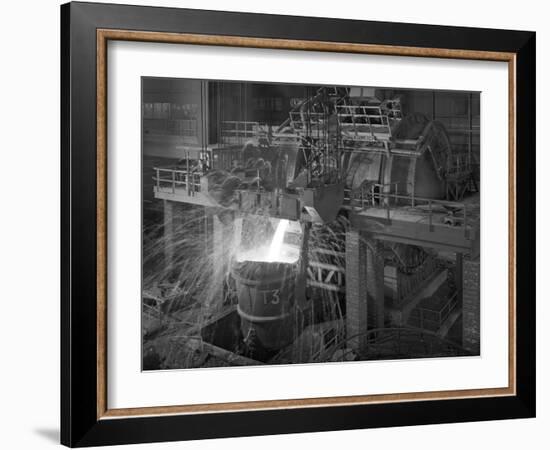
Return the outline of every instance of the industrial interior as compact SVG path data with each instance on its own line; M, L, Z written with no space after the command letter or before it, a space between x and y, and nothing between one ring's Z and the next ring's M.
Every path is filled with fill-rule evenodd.
M324 86L143 77L142 82L142 217L142 314L143 370L377 360L480 355L479 171L480 137L480 93L369 87Z

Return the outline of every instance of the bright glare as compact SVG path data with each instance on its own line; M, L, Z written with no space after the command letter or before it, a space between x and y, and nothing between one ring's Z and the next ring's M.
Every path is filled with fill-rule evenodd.
M267 258L268 261L277 261L281 253L282 247L285 234L289 224L289 220L281 219L278 224L273 238L272 240Z
M285 233L289 230L290 221L282 218L277 224L271 243L252 249L246 251L242 251L237 254L237 261L275 262L294 263L299 259L299 249L295 246L284 243Z

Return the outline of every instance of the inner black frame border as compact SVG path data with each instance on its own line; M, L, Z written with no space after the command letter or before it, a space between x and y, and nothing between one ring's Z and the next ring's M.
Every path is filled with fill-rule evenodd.
M535 389L535 118L535 57L536 35L532 32L272 15L87 3L72 3L61 6L61 411L61 443L72 447L305 432L534 417L536 408ZM505 52L516 53L516 274L516 396L511 396L284 409L120 418L97 418L97 295L96 158L97 154L96 123L96 33L97 29L112 29L350 43Z

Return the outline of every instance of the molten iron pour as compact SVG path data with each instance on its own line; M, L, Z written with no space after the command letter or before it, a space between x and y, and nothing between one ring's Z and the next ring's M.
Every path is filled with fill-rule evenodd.
M237 311L241 319L241 329L248 356L254 359L262 359L291 343L296 335L299 312L296 300L304 295L304 282L300 276L300 248L294 244L286 242L287 232L295 237L301 231L300 224L284 219L270 219L270 223L275 222L275 230L266 241L253 248L244 249L236 255L231 272L236 284L238 303ZM246 247L246 240L242 247Z

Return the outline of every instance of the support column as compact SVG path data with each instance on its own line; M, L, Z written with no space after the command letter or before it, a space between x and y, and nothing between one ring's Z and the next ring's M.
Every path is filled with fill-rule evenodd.
M213 261L218 271L225 272L227 262L227 257L228 247L230 243L231 236L227 229L225 224L221 221L217 215L212 215L212 239Z
M455 258L455 275L454 280L457 291L458 298L460 299L462 298L463 280L463 257L462 253L456 253Z
M298 308L303 311L306 309L307 305L306 290L308 277L307 272L309 265L309 240L311 228L311 223L307 222L301 223L302 235L302 240L300 248L300 258L298 264L298 274L296 278L295 293L295 301Z
M165 270L170 273L173 269L174 255L174 203L168 200L163 200L164 220L163 222L164 236L163 242L164 246L164 256Z
M357 337L356 336L366 331L368 326L367 305L367 287L366 266L367 262L366 251L366 244L361 237L361 233L355 230L346 231L345 249L346 269L346 333L349 347L359 351L365 348L366 344L366 339L364 335Z
M233 234L234 230L233 225L227 225L215 214L207 213L208 220L211 224L211 238L208 246L209 256L211 263L212 271L211 286L209 290L210 294L207 301L210 306L221 306L224 302L226 293L224 288L227 274L229 269L229 250L234 238ZM234 222L231 219L230 223Z
M367 291L369 318L369 327L374 328L380 328L384 327L384 261L383 247L380 241L375 240L371 240L367 248Z
M365 333L368 329L384 327L384 268L383 249L381 243L373 240L368 243L359 231L351 230L346 233L346 326L348 338L353 337L348 342L349 346L359 351L363 350L367 344Z
M475 354L479 354L480 350L480 263L479 257L473 260L464 257L463 264L462 297L463 321L463 334L462 339L464 348Z

